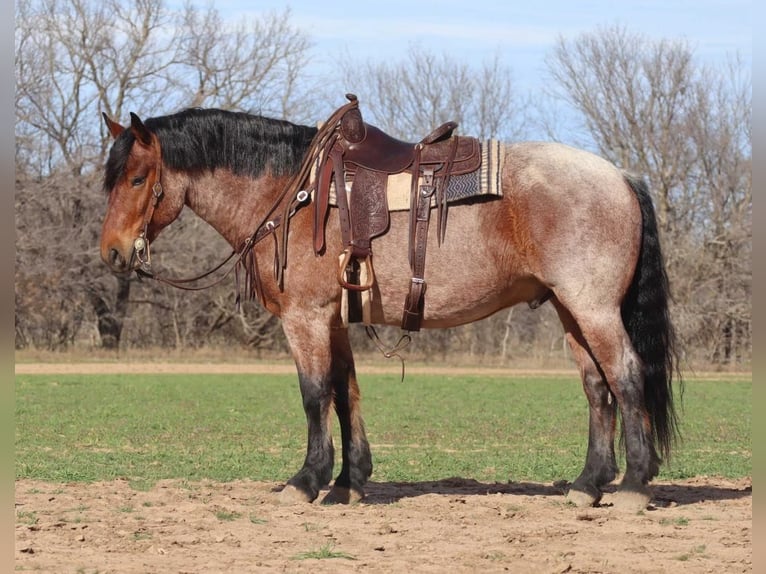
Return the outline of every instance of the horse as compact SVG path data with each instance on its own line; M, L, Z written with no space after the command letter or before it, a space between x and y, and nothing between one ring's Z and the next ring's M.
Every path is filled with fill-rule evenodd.
M679 435L673 388L680 377L675 335L669 312L670 293L651 196L644 180L587 151L554 142L514 142L503 146L502 195L490 201L467 200L450 207L447 232L439 239L433 226L428 231L428 298L423 311L422 328L446 328L477 321L514 304L550 302L555 308L580 375L589 410L587 451L582 471L565 492L568 501L579 506L598 506L606 486L618 477L615 444L618 416L626 466L614 497L614 505L641 510L651 502L651 484ZM304 464L283 486L278 496L286 503L315 502L323 488L330 487L321 503L353 503L361 500L374 467L361 409L354 358L341 308L343 288L337 278L341 235L338 209L326 213L325 246L320 253L311 248L315 224L305 196L293 192L306 184L305 168L319 129L252 114L214 109L190 109L144 120L132 113L127 127L102 114L113 140L104 169L104 190L108 199L100 240L100 256L113 273L151 275L150 245L186 206L220 233L236 253L247 254L258 298L267 310L279 318L295 363L307 424L307 444ZM398 325L412 276L408 262L409 213L392 211L386 232L374 239L375 302L369 316L373 325ZM340 425L341 469L332 482L335 454L331 428L333 408ZM275 259L284 261L282 272L273 272Z

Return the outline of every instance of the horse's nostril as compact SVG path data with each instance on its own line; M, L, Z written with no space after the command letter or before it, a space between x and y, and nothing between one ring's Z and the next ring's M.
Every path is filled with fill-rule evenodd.
M109 254L109 258L110 264L114 269L120 270L124 270L126 266L126 262L125 260L116 249L111 249Z

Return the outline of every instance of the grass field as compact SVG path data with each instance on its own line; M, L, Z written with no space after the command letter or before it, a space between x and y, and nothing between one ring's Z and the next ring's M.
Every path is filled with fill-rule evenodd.
M58 482L128 479L138 487L160 479L285 480L302 465L307 432L296 377L289 375L17 375L15 391L15 477ZM587 441L587 405L579 382L573 378L485 378L466 376L450 377L418 374L400 382L398 375L366 375L362 377L362 405L375 466L372 481L424 481L456 476L484 481L550 481L575 478L582 467ZM663 466L660 480L704 475L737 478L751 475L751 380L691 380L687 381L680 410L682 439L670 464Z

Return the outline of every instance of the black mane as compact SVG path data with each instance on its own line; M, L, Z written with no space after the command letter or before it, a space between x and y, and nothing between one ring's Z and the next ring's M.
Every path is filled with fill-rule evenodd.
M267 118L240 112L234 112L217 109L188 109L175 114L147 119L143 124L159 137L164 164L174 169L195 172L222 168L229 169L237 174L258 177L268 168L274 175L288 175L298 171L304 155L316 132L316 128L296 125L286 121ZM132 130L126 129L115 141L110 151L105 170L104 187L108 193L112 190L124 172L129 152L135 140Z

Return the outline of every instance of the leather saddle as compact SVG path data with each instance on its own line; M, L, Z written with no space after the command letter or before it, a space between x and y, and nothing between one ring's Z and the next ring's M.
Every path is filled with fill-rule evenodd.
M341 285L350 292L360 292L370 289L374 283L371 240L387 231L390 222L386 191L388 176L407 172L411 175L409 260L412 274L410 290L404 305L402 328L409 331L419 331L422 319L426 286L424 275L426 244L431 209L434 204L439 214L437 235L440 245L444 238L447 206L445 194L451 176L474 172L481 166L481 148L478 138L453 135L457 123L449 121L443 124L416 143L408 143L395 138L364 121L355 95L347 94L348 103L332 115L340 114L334 137L327 142L319 160L314 221L314 249L318 253L324 249L324 226L328 209L330 183L334 181L344 250L338 278ZM365 280L359 281L361 275L367 275ZM362 264L366 273L360 273Z

